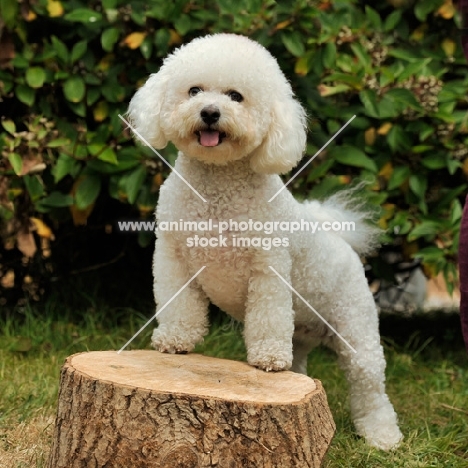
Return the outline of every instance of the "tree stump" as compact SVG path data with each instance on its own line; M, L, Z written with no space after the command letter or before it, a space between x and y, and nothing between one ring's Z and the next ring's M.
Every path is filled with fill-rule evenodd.
M333 436L335 427L321 383L306 376L289 372L267 373L254 368L245 363L208 357L194 354L182 355L163 354L156 351L128 351L118 354L114 351L75 354L67 358L61 373L60 391L54 438L48 463L48 468L194 468L217 467L222 468L319 467Z

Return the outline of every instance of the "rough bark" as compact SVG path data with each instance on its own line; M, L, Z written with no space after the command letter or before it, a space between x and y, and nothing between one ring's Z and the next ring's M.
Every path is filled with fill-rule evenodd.
M48 468L147 468L194 468L217 467L222 468L319 467L334 434L335 426L320 382L292 372L266 373L244 363L195 355L169 355L151 351L130 351L119 354L112 352L85 352L69 357L63 365L54 438Z

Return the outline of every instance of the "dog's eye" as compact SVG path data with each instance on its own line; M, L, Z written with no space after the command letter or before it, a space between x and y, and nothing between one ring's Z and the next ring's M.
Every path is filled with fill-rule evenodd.
M239 93L236 91L230 91L227 93L231 100L237 102L242 102L243 100L243 96Z
M191 87L189 90L189 96L193 97L202 91L203 90L199 87Z

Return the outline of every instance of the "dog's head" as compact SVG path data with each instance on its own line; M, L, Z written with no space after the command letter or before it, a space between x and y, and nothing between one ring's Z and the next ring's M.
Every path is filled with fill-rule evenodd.
M159 72L150 76L144 86L140 88L131 101L129 109L129 118L136 130L154 147L163 149L170 140L186 155L211 164L225 164L230 161L249 157L253 171L267 174L288 172L301 159L306 141L306 116L302 107L295 99L290 85L281 71L276 61L263 46L245 37L231 34L218 34L197 39L182 47L166 58Z

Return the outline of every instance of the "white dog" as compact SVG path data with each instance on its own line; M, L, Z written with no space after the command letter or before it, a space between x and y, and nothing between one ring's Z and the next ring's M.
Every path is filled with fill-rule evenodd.
M286 189L276 194L284 186L278 174L289 172L301 159L306 141L306 115L276 61L264 47L244 37L230 34L218 34L194 40L167 57L158 73L152 75L131 101L128 115L136 131L156 148L163 148L171 140L180 151L174 169L161 188L156 215L159 227L173 221L172 230L158 230L154 261L154 293L159 310L164 307L158 317L159 325L152 337L153 346L162 352L182 353L191 351L208 331L207 313L209 300L243 324L249 364L268 371L291 370L306 373L307 353L321 342L336 350L350 386L352 416L357 430L371 445L383 449L394 448L402 438L394 410L385 392L385 361L380 341L376 308L365 278L359 255L370 247L372 232L362 221L364 215L342 206L336 197L324 203L298 203ZM306 222L344 220L356 222L356 231L340 234L318 230L314 233L305 230ZM207 223L211 219L214 230L194 232L175 230L175 225L187 221ZM300 221L304 230L293 233L280 230ZM340 336L325 325L310 306L323 316ZM276 227L275 231L259 232L260 225ZM185 287L181 289L203 266L201 273ZM221 236L216 226L225 228Z

